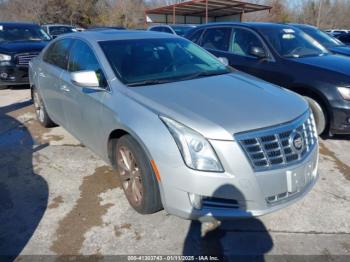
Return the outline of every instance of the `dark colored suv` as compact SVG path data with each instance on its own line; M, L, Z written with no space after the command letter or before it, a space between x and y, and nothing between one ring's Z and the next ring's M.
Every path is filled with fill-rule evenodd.
M38 55L47 44L50 38L43 30L41 27L35 24L21 23L10 23L8 22L4 23L0 22L0 88L4 88L11 85L21 85L29 83L28 74L28 65L30 60Z
M186 37L205 48L218 57L226 57L230 65L237 69L298 93L306 98L314 113L319 135L329 130L329 134L350 134L350 59L345 56L335 55L329 52L318 42L298 28L283 24L263 23L217 23L201 26L191 31Z

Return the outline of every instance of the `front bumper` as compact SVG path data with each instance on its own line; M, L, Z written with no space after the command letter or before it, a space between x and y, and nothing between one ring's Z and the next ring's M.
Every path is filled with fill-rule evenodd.
M0 65L0 86L17 85L22 85L27 84L29 83L28 68L27 66L20 66L10 63L12 64L5 64Z
M347 101L342 99L342 100L337 101L333 102L332 107L332 112L333 116L330 128L331 133L334 134L350 134L350 101Z
M164 207L168 212L186 219L192 219L204 221L209 221L214 219L221 220L236 218L246 218L263 215L283 208L303 198L314 185L317 179L318 153L318 144L302 162L285 168L260 172L254 172L244 153L238 143L234 141L210 141L218 155L226 172L222 173L202 172L191 170L185 167L179 167L175 170L161 166L161 172L170 172L173 174L167 174L167 179L162 181L162 196ZM290 189L290 178L299 180L298 188L289 196L271 204L267 200L269 196L286 194ZM190 201L189 192L193 196L199 196L203 197L202 207L199 209L194 207L193 202ZM210 201L206 201L208 196Z

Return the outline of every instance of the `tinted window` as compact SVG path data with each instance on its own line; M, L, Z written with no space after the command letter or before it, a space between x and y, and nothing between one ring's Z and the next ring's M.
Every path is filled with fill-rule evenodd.
M301 29L308 34L316 40L323 45L328 48L333 47L341 46L342 44L340 41L324 32L320 30L313 28L303 28L305 29Z
M117 76L125 83L129 85L142 85L142 81L151 84L155 81L163 81L172 82L218 74L223 74L231 72L229 68L225 66L214 57L204 50L191 42L184 39L172 38L164 39L143 39L127 40L109 41L101 42L100 44L112 68Z
M167 27L163 27L162 30L162 32L173 34L172 30Z
M50 38L42 28L38 26L27 26L29 27L21 26L16 26L0 25L0 43L4 41L5 42L10 41L46 41L50 40Z
M163 29L160 27L154 27L150 29L150 31L163 32Z
M44 55L43 60L48 63L59 67L65 70L67 69L69 50L69 49L72 43L72 39L62 39L52 44L47 50Z
M211 29L207 29L203 36L202 42L202 46L205 48L219 50L224 51L228 51L229 47L230 38L231 32L231 28L209 28Z
M200 39L202 34L204 30L205 29L201 29L197 31L190 37L190 39L191 41L197 44L199 44Z
M177 35L182 36L183 36L187 33L192 29L194 28L190 26L171 26L174 31L175 31Z
M232 36L232 40L230 48L230 52L239 55L249 56L253 47L259 47L264 49L263 45L259 38L252 32L248 30L239 28L234 28Z
M322 56L328 54L327 49L318 42L313 38L302 31L298 29L293 29L289 27L272 26L270 27L265 26L258 29L262 35L266 38L277 52L282 56L292 58L297 58L311 56Z
M345 44L350 44L350 34L346 34L346 35L339 36L338 39L344 43Z
M71 27L63 26L51 26L53 27L49 27L50 34L56 36L67 33L71 33L76 31Z
M107 86L107 83L105 77L98 61L95 55L90 47L85 43L79 40L76 40L71 50L70 58L69 63L69 71L71 72L86 71L94 71L97 75L99 79L100 83L100 86L103 87Z

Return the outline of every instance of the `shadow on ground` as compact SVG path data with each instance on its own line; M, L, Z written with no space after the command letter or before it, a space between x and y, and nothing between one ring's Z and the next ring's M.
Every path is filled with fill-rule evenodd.
M273 243L272 239L263 223L259 219L253 218L245 219L225 220L220 223L212 223L217 227L210 228L207 230L203 230L203 224L198 221L192 221L186 237L183 249L183 256L211 256L219 258L222 261L264 261L264 255L273 248ZM221 195L230 195L234 196L244 202L244 196L236 188L231 185L224 185L216 190L213 196ZM213 217L219 220L216 216L220 213L217 214L213 213Z
M48 197L48 186L45 180L40 176L36 174L33 168L33 148L34 142L30 133L27 128L15 119L5 114L24 106L28 106L26 102L21 105L16 105L0 108L0 207L0 261L12 261L15 257L19 255L30 239L33 235L47 207Z

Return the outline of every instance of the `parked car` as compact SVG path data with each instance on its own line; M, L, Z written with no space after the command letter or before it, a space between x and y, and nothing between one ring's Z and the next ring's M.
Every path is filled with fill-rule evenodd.
M42 25L42 27L45 31L46 33L50 35L53 39L59 36L59 35L71 33L78 32L78 31L75 26L60 24L46 24Z
M155 25L148 28L149 31L161 32L168 33L176 35L183 36L189 32L191 30L197 27L197 25L187 24L175 24L169 25L163 24L165 25Z
M344 44L348 46L350 46L350 33L343 33L345 34L340 34L336 36L335 37Z
M126 30L126 28L125 27L117 26L93 26L95 27L91 27L87 30L92 31L110 30Z
M286 24L260 23L218 23L201 26L192 31L187 37L194 42L200 45L218 57L225 57L229 60L229 64L237 69L296 92L305 97L309 102L314 114L319 134L329 132L329 134L350 134L350 58L343 56L335 55L329 52L319 43L299 29Z
M346 46L346 45L336 38L320 30L316 27L308 25L300 24L289 24L300 29L309 35L320 43L330 51L333 53L338 54L349 56L350 56L350 46Z
M5 88L11 85L19 85L28 84L28 65L30 60L38 55L42 49L46 46L50 38L38 25L27 23L20 23L0 22L0 88Z
M124 191L129 202L134 209L142 214L153 213L164 207L169 213L190 219L210 219L213 215L216 219L258 216L280 209L300 199L313 187L317 178L318 144L313 116L306 101L294 93L231 69L204 50L191 42L178 36L138 31L125 31L115 34L105 31L89 31L59 38L51 43L30 65L31 87L38 119L42 125L49 127L55 123L61 125L118 170Z

